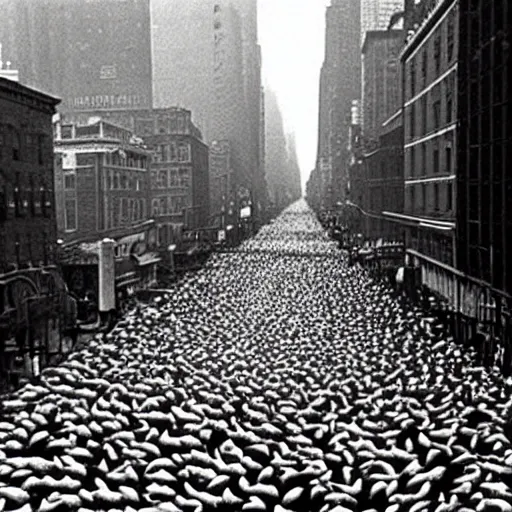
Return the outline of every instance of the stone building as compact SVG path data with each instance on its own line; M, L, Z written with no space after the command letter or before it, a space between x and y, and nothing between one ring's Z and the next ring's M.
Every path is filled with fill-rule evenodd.
M441 0L433 3L416 30L410 33L401 55L402 68L404 75L403 109L404 139L405 213L395 215L407 228L407 250L409 262L422 269L424 284L448 299L455 300L455 280L454 269L456 264L455 243L455 213L456 197L455 193L457 137L457 67L459 39L458 34L459 2L455 0Z
M326 26L325 55L320 77L319 120L319 128L317 158L317 168L321 176L322 190L321 194L323 207L329 208L338 202L345 199L349 165L348 141L352 101L360 98L361 90L360 25L360 0L349 1L333 0L326 10Z
M57 238L55 215L53 172L52 118L59 100L28 88L11 80L0 78L0 266L0 273L23 266L46 264L54 261L54 251Z
M0 392L17 387L23 378L37 377L45 366L52 364L72 345L68 330L74 327L76 304L68 295L57 268L58 258L53 176L52 118L59 100L41 93L9 79L0 78Z

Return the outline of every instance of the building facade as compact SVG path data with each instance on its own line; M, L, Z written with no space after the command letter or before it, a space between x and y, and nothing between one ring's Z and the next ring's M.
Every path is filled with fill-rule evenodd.
M367 31L383 30L387 30L392 16L396 14L404 11L404 0L361 0L361 44L364 44Z
M210 214L208 148L199 129L192 123L192 115L189 110L176 107L162 109L114 111L104 111L101 118L127 130L134 135L150 154L150 184L148 202L148 216L156 220L162 245L166 246L181 238L182 230L208 227ZM66 118L82 124L87 124L92 117L87 113L66 115Z
M403 96L405 197L404 202L405 214L393 216L402 220L407 227L407 244L410 261L422 268L422 283L449 300L456 300L454 269L456 264L455 237L456 166L457 130L458 2L450 0L435 1L415 32L411 33L401 54L404 87Z
M150 211L150 176L149 172L150 153L145 149L132 143L132 132L105 121L98 120L91 123L82 125L59 122L55 124L55 147L56 161L55 184L57 208L57 224L60 238L65 242L93 237L99 238L112 237L117 230L143 223L149 219Z
M401 107L401 91L402 93L399 54L404 42L404 33L400 30L391 30L387 31L368 31L361 50L362 56L362 127L365 140L369 141L377 141L380 135L382 124L393 115Z
M110 0L94 1L72 0L0 0L0 38L10 59L19 70L22 82L62 98L59 111L79 111L148 108L152 106L151 40L149 0Z
M213 107L211 100L213 92L213 2L201 0L173 0L171 9L168 0L151 0L151 14L153 22L152 32L154 108L166 108L173 106L184 108L192 111L192 121L201 131L205 141L210 142L214 136L212 132Z
M321 175L323 207L330 208L338 202L345 200L349 166L348 141L352 101L360 98L361 92L360 24L361 7L360 0L349 2L333 0L326 10L326 25L325 56L320 77L319 130L317 157L317 167Z
M18 385L23 377L38 376L42 368L54 362L71 343L65 331L74 325L73 302L68 296L58 271L57 230L54 195L53 172L52 118L59 100L4 78L0 78L0 392Z
M467 316L476 317L483 322L491 322L509 330L498 334L503 339L511 339L510 325L512 285L512 244L510 235L512 228L512 173L507 159L511 142L509 74L510 70L510 43L511 9L510 2L503 0L490 1L460 2L460 30L458 100L459 125L456 133L458 142L457 158L457 194L455 202L457 213L457 268L464 273L463 283L466 297L464 312Z

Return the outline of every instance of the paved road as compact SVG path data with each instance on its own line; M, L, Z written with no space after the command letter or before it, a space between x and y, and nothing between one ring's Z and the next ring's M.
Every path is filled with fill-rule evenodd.
M0 510L36 510L277 511L383 511L512 510L511 398L509 384L475 366L471 354L462 351L427 322L419 311L403 311L385 289L370 282L360 269L347 266L334 244L329 241L305 203L300 201L240 248L238 254L214 254L206 268L178 283L161 301L132 310L110 335L97 337L58 368L44 370L41 385L29 386L3 402L3 419L0 423Z

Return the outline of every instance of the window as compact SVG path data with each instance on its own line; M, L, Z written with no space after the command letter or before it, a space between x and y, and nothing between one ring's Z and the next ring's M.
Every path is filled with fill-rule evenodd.
M170 175L170 186L171 188L175 187L179 187L180 185L178 172L176 169L172 169Z
M180 144L178 148L178 153L179 161L184 162L188 162L190 159L190 148L189 144Z
M411 164L410 171L410 175L412 178L415 174L416 162L416 151L415 153L416 146L411 146L410 149L410 156Z
M422 174L425 175L427 174L427 144L425 143L423 143L421 147L422 155Z
M159 145L159 158L161 162L167 162L168 160L168 147L166 144L163 144Z
M179 172L179 177L180 187L187 188L188 188L190 183L190 179L188 169L184 168L186 169L180 169Z
M64 175L64 189L67 190L75 190L76 186L76 173L74 172L65 172Z
M428 104L427 99L427 94L424 94L421 99L421 114L422 130L422 134L426 134L427 133L428 123L427 125L428 113L427 108Z
M423 183L419 186L421 187L421 210L424 212L426 209L426 185L427 184Z
M20 161L21 142L19 133L16 129L12 128L11 130L12 148L12 159L16 161Z
M177 143L173 142L169 145L169 152L170 160L173 161L177 161L178 157L176 144Z
M154 217L159 216L160 212L159 210L160 206L160 204L159 199L155 198L156 199L152 199L152 216Z
M440 165L439 158L440 157L438 148L434 148L433 153L433 172L435 173L439 173L440 169Z
M415 105L414 103L410 105L410 137L415 137L416 118L415 115Z
M439 210L439 185L438 183L434 183L433 185L434 201L434 210L437 211Z
M441 102L440 100L436 100L433 104L433 115L434 129L439 129L439 128L441 124Z
M39 135L38 137L37 144L37 157L38 163L39 165L43 165L44 161L44 156L45 150L44 152L45 144L45 138L47 138L43 135Z
M451 145L445 148L446 171L449 174L453 173L452 172L452 150Z
M411 59L409 71L410 75L410 85L411 97L415 97L414 96L416 92L416 70L415 61L414 57Z
M427 80L428 64L428 59L427 48L424 48L422 54L422 61L421 68L423 84L424 86Z
M168 211L168 209L167 205L168 201L167 197L161 197L159 200L160 203L159 210L160 215L167 215Z
M114 174L114 190L119 190L121 185L120 175L119 171L115 171Z
M453 116L453 101L451 97L451 95L449 95L448 97L447 95L446 106L446 123L448 124L452 122Z
M441 38L440 34L437 34L434 40L434 59L436 74L439 74L441 67Z
M446 209L447 211L451 211L453 207L453 184L450 182L447 183L446 198Z
M410 206L410 211L413 212L414 212L416 208L415 207L416 200L415 193L415 185L411 185L409 186Z
M162 189L168 188L167 187L168 175L168 171L166 170L158 170L157 188Z
M76 199L66 199L65 202L65 231L75 231L77 228L77 206Z

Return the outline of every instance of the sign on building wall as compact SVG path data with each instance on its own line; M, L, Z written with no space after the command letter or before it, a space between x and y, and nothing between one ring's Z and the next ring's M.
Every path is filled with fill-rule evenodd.
M75 169L77 164L76 163L76 153L74 152L68 152L70 151L62 153L62 168L65 169Z

